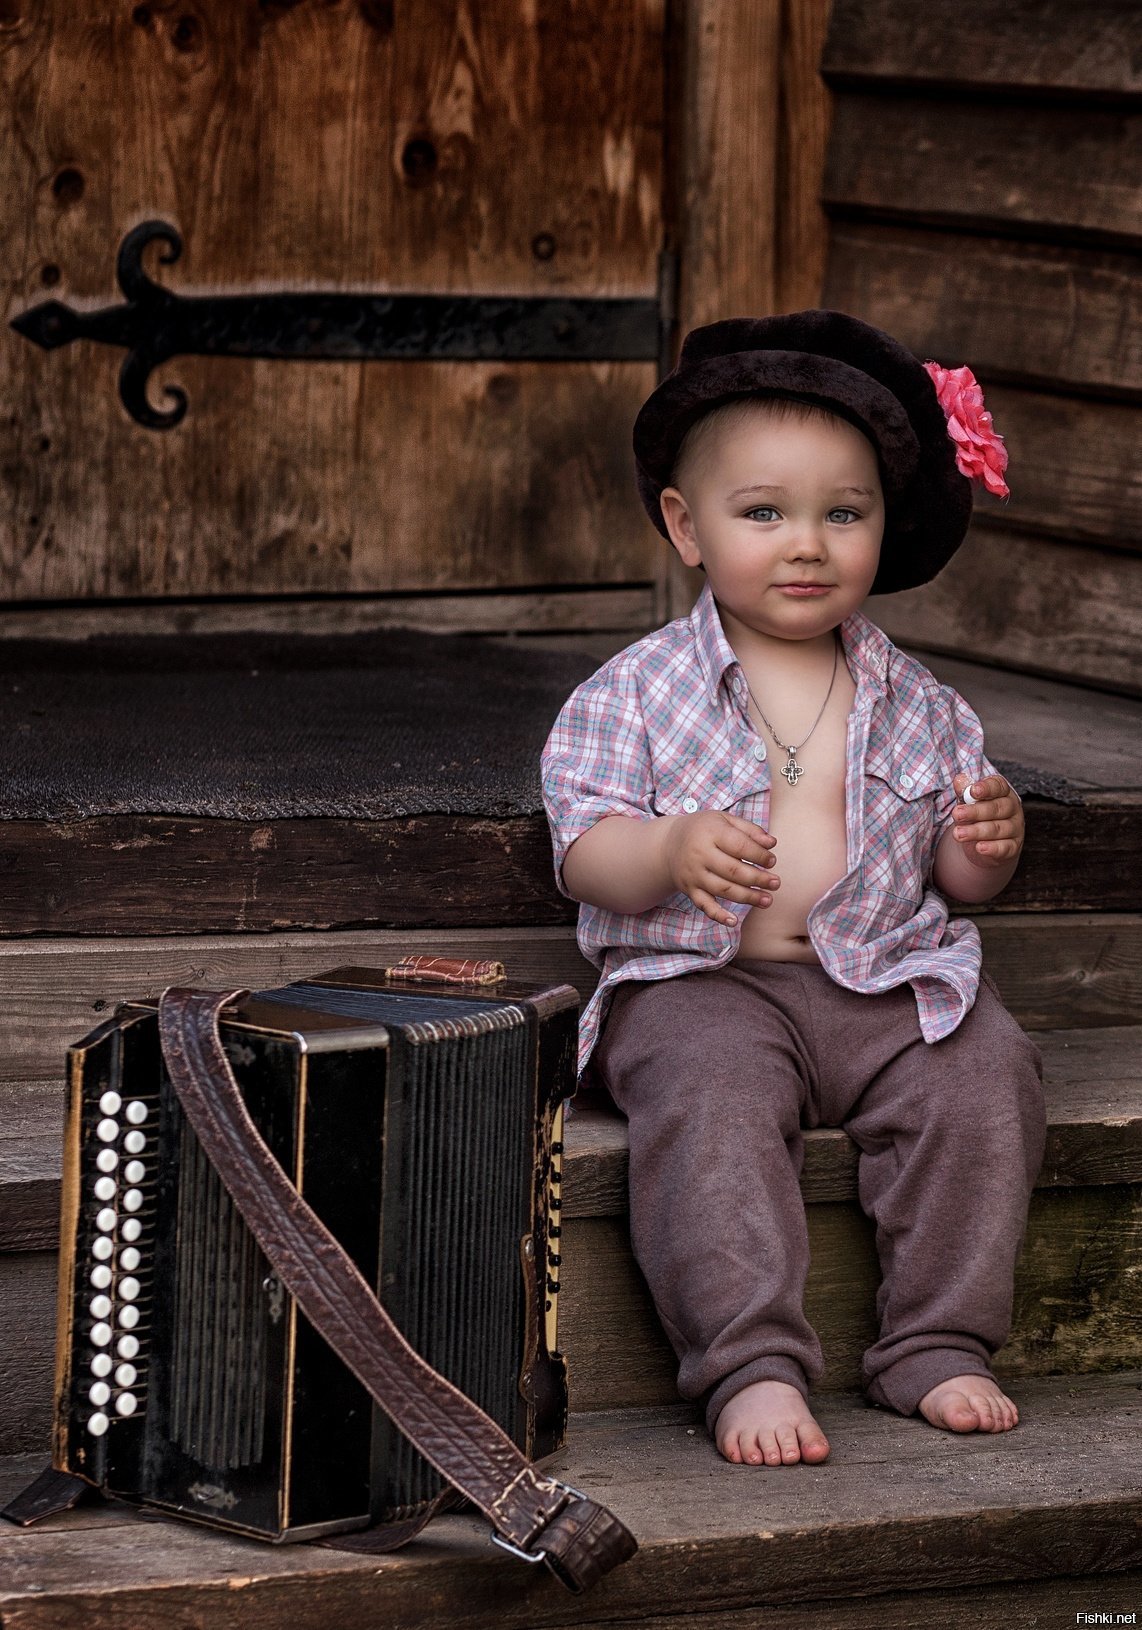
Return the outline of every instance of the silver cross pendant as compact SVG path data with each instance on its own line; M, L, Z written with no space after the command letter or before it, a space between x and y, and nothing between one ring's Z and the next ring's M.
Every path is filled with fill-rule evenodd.
M797 780L804 772L804 768L798 764L795 758L796 748L787 748L788 758L786 765L781 768L781 773L787 780L791 787L796 785Z

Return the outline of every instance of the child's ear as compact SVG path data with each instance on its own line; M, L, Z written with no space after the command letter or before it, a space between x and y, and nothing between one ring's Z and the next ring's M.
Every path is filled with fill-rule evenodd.
M701 567L700 550L693 523L693 518L685 498L677 487L663 488L660 498L662 514L670 536L670 540L686 567Z

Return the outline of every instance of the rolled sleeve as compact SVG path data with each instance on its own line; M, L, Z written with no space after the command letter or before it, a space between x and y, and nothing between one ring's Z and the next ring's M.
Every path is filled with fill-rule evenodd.
M973 783L991 775L1001 775L985 752L983 726L978 716L960 694L950 685L940 685L938 711L941 747L948 770L945 787L941 788L936 810L936 843L953 824L953 811L959 801L952 784L954 775L961 772L970 772Z
M562 880L562 865L572 843L605 815L616 814L642 819L653 819L651 758L636 679L629 667L616 657L574 691L555 721L541 756L542 795L552 839L555 880L560 893L574 899Z

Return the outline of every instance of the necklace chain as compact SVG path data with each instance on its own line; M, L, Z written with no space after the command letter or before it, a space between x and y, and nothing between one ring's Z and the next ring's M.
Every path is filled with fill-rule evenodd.
M749 684L748 677L745 678L747 701L751 702L773 736L775 742L787 752L788 758L780 773L786 778L792 788L804 772L804 767L797 762L795 755L811 736L824 712L829 700L835 681L838 663L840 646L835 637L834 646L834 661L832 677L825 699L813 725L801 744L795 746L785 743L778 738L774 727L762 712L759 705L753 697Z

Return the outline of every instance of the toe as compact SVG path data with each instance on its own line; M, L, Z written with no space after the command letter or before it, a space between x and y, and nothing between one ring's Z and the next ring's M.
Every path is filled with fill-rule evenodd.
M790 1425L777 1428L776 1435L782 1458L785 1463L791 1463L797 1461L802 1457L796 1429Z
M744 1432L740 1436L739 1441L742 1452L741 1458L748 1463L757 1464L762 1461L762 1454L757 1435Z
M716 1437L717 1446L723 1457L732 1462L739 1462L742 1458L739 1449L738 1437L734 1434L727 1433Z
M938 1405L938 1413L944 1424L953 1430L965 1432L979 1429L981 1422L978 1412L967 1395L958 1390L947 1395Z
M770 1430L763 1434L759 1434L759 1442L762 1448L766 1464L772 1465L781 1463L781 1452L776 1440L775 1434Z
M992 1431L997 1430L994 1405L995 1401L989 1393L981 1391L974 1391L968 1394L968 1402L975 1410L979 1419L979 1430Z
M829 1452L829 1443L821 1431L814 1422L811 1426L801 1429L800 1434L801 1454L803 1459L808 1462L818 1463L826 1458Z

